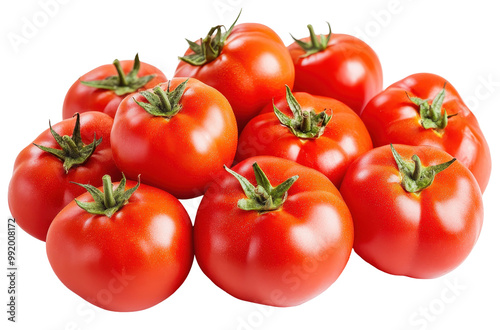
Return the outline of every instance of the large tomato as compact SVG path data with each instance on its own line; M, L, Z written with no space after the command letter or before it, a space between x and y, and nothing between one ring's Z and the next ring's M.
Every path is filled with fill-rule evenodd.
M407 77L391 85L384 91L372 99L362 112L361 117L372 137L374 146L379 146L391 143L397 143L411 145L429 145L437 147L447 152L457 159L473 173L483 192L486 188L491 172L491 158L489 148L485 138L474 115L467 107L454 87L443 78L437 75L428 73L419 73Z
M293 87L294 77L294 71L293 64L287 49L277 34L267 26L254 23L244 23L234 26L234 22L232 27L222 34L220 25L211 29L208 35L199 43L190 42L190 48L181 59L175 73L175 77L193 77L217 89L227 98L233 109L238 125L240 132L247 122L256 115L273 97L283 94L282 89L285 84ZM211 35L217 30L216 36Z
M164 74L157 68L149 64L140 61L137 54L135 60L115 61L111 64L103 65L92 70L81 77L71 86L66 95L63 106L63 119L71 118L76 113L82 113L88 111L96 111L103 112L114 117L119 104L128 94L141 90L151 88L162 82L167 80Z
M99 189L88 185L83 185L88 191L62 209L51 225L48 232L46 248L49 261L58 278L71 290L89 302L104 309L115 311L134 311L146 309L164 300L177 290L189 273L193 259L192 227L189 216L179 201L165 191L142 184L126 183L124 179L113 187L109 176L103 176L104 186Z
M340 191L351 212L354 224L354 250L365 260L379 269L392 274L420 278L433 278L443 275L457 267L469 254L479 236L483 219L483 208L481 190L470 171L444 151L430 146L418 146L394 145L393 150L387 145L372 150L357 159L350 167L344 178Z
M130 95L119 106L111 133L112 153L118 167L130 178L140 176L145 183L166 190L178 198L192 198L202 194L215 173L225 164L231 164L237 147L237 127L233 112L226 98L215 89L193 78L187 79L175 78L168 83L164 83L150 90Z
M99 184L104 174L109 174L115 179L120 178L120 173L113 161L110 144L110 133L113 122L112 118L105 114L97 112L86 112L73 118L61 121L42 133L28 146L19 153L14 164L14 171L9 185L8 194L9 205L12 215L21 228L31 235L45 242L48 228L53 219L62 208L86 190L70 182L80 182L92 184Z
M202 200L195 221L194 230L195 254L200 268L216 285L237 298L258 303L276 306L293 306L308 301L325 290L338 278L349 258L353 241L353 226L349 211L335 186L322 173L291 161L274 157L260 156L247 159L226 172L221 171L218 178L210 186Z
M316 35L311 25L309 25L310 36L296 41L288 46L295 68L295 80L294 91L301 92L306 92L316 95L320 95L334 98L344 103L359 114L365 105L371 98L382 90L383 76L380 61L372 48L359 39L350 35L340 34L331 34L331 28L328 37Z
M289 159L322 172L338 187L350 163L359 156L372 148L372 144L369 134L360 118L346 105L334 99L299 92L292 94L288 86L286 97L281 98L265 107L261 114L251 120L240 135L235 161L238 162L249 157L259 155L269 155Z

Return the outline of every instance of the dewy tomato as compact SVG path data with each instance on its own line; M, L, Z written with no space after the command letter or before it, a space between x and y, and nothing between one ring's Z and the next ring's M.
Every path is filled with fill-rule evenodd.
M259 115L252 119L247 125L240 136L235 160L237 162L249 157L259 155L267 155L285 158L315 169L326 175L339 188L346 171L351 162L364 153L372 148L372 142L368 132L358 115L343 103L331 98L316 96L300 92L292 93L287 85L286 97L280 98L266 106Z
M361 117L371 135L375 147L393 143L412 145L430 145L440 148L456 158L473 173L483 192L486 188L491 172L491 158L489 148L486 140L473 113L469 110L454 87L442 77L428 73L419 73L407 77L393 84L370 101L362 112Z
M258 303L276 306L294 306L308 301L328 288L338 277L347 263L352 248L353 231L350 213L338 191L328 178L319 172L288 160L275 157L261 156L246 159L227 172L221 171L218 179L211 184L202 200L197 213L194 228L195 253L200 268L216 285L237 298Z
M282 95L285 84L293 87L294 79L294 67L287 49L278 35L271 29L265 25L253 23L243 23L235 26L236 20L231 27L223 34L220 25L211 29L206 37L197 43L189 41L190 47L181 59L175 73L175 77L193 77L217 89L227 98L235 114L240 133L249 120L255 116L275 96Z
M471 172L447 153L435 147L427 146L386 145L372 150L357 159L350 167L341 186L341 193L352 214L354 225L354 249L358 255L374 266L387 273L418 278L433 278L446 274L463 262L473 248L481 230L483 218L483 208L481 191Z
M86 112L73 118L61 121L40 134L33 142L19 153L14 164L14 171L9 185L8 194L9 205L12 215L21 228L31 235L45 242L48 228L53 219L63 207L85 191L82 187L76 186L70 182L83 182L95 185L100 183L103 174L110 174L113 179L119 179L120 173L113 161L110 144L110 133L113 122L112 118L104 113L94 112Z
M149 64L139 61L138 55L136 55L134 61L129 60L121 61L116 60L111 64L106 64L92 70L81 77L71 86L66 95L63 106L63 119L71 118L77 112L82 113L88 111L96 111L103 112L114 117L120 102L129 94L141 90L151 88L162 82L167 80L164 74L157 68Z
M130 178L140 176L145 183L165 190L179 198L190 198L202 195L213 176L223 165L232 163L237 148L237 128L234 115L228 102L223 95L213 88L193 78L175 78L169 82L161 84L153 89L130 95L121 103L117 112L111 133L111 141L113 156L118 167Z
M294 38L295 42L288 46L295 68L295 79L294 92L305 92L334 98L344 103L359 114L365 105L371 98L382 90L383 77L381 64L374 50L360 39L349 35L341 34L331 34L331 28L327 37L315 35L312 25L308 25L310 36L299 40Z
M102 179L104 186L98 189L90 185L81 185L88 191L62 209L51 224L47 237L46 249L49 261L58 278L71 290L87 301L104 309L123 312L143 310L159 303L175 292L187 277L193 261L192 226L188 215L181 203L171 195L159 189L142 184L131 182L126 183L124 177L119 184L112 184L110 177L106 175Z

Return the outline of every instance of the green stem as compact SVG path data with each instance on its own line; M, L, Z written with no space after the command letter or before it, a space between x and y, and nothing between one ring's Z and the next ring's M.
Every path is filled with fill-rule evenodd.
M310 23L307 27L309 31L310 35L310 39L312 46L314 49L318 49L322 47L318 41L318 40L312 25Z
M417 155L413 155L412 158L412 159L414 162L415 166L414 170L412 174L412 179L416 181L420 179L422 172L422 164L420 159Z
M310 112L306 111L304 111L302 115L303 117L303 119L301 125L301 131L305 133L309 133L311 131L312 127L311 115Z
M115 206L116 205L116 201L113 195L113 186L110 175L104 175L102 179L103 181L104 202L104 206L107 208L111 208Z
M121 65L120 61L117 59L116 58L113 62L113 64L115 67L118 74L119 86L127 86L126 76Z
M165 112L170 112L172 108L171 104L168 98L168 96L162 88L158 86L157 85L154 89L154 93L158 96L161 103L165 110Z

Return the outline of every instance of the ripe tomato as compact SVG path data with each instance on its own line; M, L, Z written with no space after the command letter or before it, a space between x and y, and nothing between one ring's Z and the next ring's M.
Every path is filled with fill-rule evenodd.
M19 153L14 164L14 171L9 185L8 194L9 207L12 215L21 228L31 235L45 242L48 228L54 217L63 207L86 190L69 182L82 182L92 184L99 184L104 174L109 174L114 178L120 178L120 173L113 161L110 144L110 133L113 122L112 118L105 114L97 112L86 112L73 118L64 120L52 126L41 134L28 146Z
M189 216L180 202L167 192L143 184L134 186L135 182L125 182L125 178L113 187L109 176L103 176L104 186L99 189L88 185L83 185L88 191L66 206L55 218L49 229L46 248L49 261L58 278L71 290L87 301L101 308L113 311L136 311L148 308L164 300L177 290L188 275L193 261L192 227Z
M473 173L483 193L486 188L491 172L491 158L489 148L485 138L474 115L467 107L454 87L442 77L428 73L420 73L409 76L391 85L384 91L372 99L362 112L361 117L372 137L374 146L379 146L391 143L397 143L411 145L430 145L442 149L456 158Z
M382 90L383 76L380 62L374 50L358 38L343 34L331 34L331 28L328 37L316 35L311 25L309 25L310 36L296 41L288 46L295 68L295 85L293 90L299 92L306 92L316 95L320 95L334 98L344 103L359 114L365 105L371 98Z
M350 167L346 174L340 191L351 212L354 224L354 250L365 260L381 270L391 274L420 278L434 278L447 273L457 267L469 254L478 238L482 226L483 216L483 208L481 191L470 171L444 151L430 146L418 146L394 145L395 152L387 145L372 150L357 159Z
M288 87L286 97L281 98L265 107L260 114L249 122L241 134L235 159L237 162L249 157L259 155L269 155L289 159L322 172L338 187L350 163L359 156L372 148L372 144L369 134L360 118L348 107L335 99L302 93L292 93Z
M167 80L165 76L158 68L140 61L137 54L134 61L129 60L121 61L116 60L111 64L104 65L94 69L82 76L71 86L66 95L63 106L63 119L71 118L77 112L82 113L88 111L96 111L103 112L114 117L119 104L128 94L141 90L151 88Z
M227 98L235 114L240 132L248 121L256 115L274 97L282 94L282 89L285 84L293 87L294 75L293 64L287 49L277 34L267 26L254 23L244 23L234 26L235 22L223 35L221 31L222 26L213 27L201 43L190 42L190 48L181 59L175 73L175 77L193 77L217 89ZM211 35L217 30L216 36Z
M349 258L353 241L353 226L349 211L335 186L322 173L285 159L266 156L261 156L246 159L227 172L221 171L218 178L208 189L200 204L195 221L194 230L195 254L200 268L216 285L235 297L252 302L276 306L293 306L308 301L325 290L338 278Z
M112 152L117 165L128 177L136 177L140 174L145 183L165 190L179 198L190 198L202 195L212 176L224 165L232 163L237 145L237 128L234 115L228 102L223 95L213 88L193 78L187 79L175 78L168 83L164 83L151 90L129 95L119 106L111 133Z

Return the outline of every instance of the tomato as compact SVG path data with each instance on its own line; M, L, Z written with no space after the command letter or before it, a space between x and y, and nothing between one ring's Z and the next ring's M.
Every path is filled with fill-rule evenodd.
M373 149L356 160L350 167L346 174L340 190L345 201L351 212L354 224L354 249L359 256L382 271L392 274L420 278L433 278L446 274L455 268L468 256L479 236L483 219L483 208L481 190L470 171L446 152L431 146L416 146L394 145L394 151L387 145Z
M203 48L199 43L190 42L190 48L181 59L175 73L175 77L193 77L217 89L227 98L235 114L240 132L248 121L256 115L274 97L282 94L282 89L285 84L293 87L294 77L294 71L293 64L287 49L277 34L271 29L265 25L253 23L244 23L234 26L235 22L228 31L222 34L220 25L211 29L208 35L202 41ZM216 36L211 35L217 30Z
M259 156L244 160L227 173L222 171L203 197L196 216L194 228L195 255L202 271L218 286L235 297L247 301L276 306L294 306L305 302L323 292L338 278L349 258L353 241L353 226L349 211L335 186L321 173L289 160L267 156Z
M159 303L167 298L178 289L189 273L193 259L192 227L189 216L180 202L167 192L146 185L133 182L126 182L124 177L118 186L112 184L109 176L103 176L103 186L99 190L93 186L83 185L88 191L66 206L55 218L48 231L46 248L49 262L58 278L72 291L89 302L104 309L123 312L143 310Z
M8 200L11 213L21 228L34 237L44 241L50 224L55 216L63 207L86 190L71 183L72 181L93 184L98 184L104 174L109 174L114 178L120 178L120 173L113 160L110 144L110 133L113 122L112 118L105 114L97 112L86 112L73 118L64 120L52 126L41 134L28 146L21 151L15 160L13 173L8 190Z
M338 187L350 163L362 154L372 148L372 144L369 134L360 118L348 107L335 99L298 92L292 94L287 86L287 95L266 106L260 114L249 122L241 134L235 160L240 161L251 156L260 155L269 155L289 159L322 172Z
M382 90L383 78L381 65L377 55L372 48L361 40L351 35L339 34L331 34L331 28L328 37L316 35L311 25L307 25L311 36L298 40L294 38L295 42L288 46L295 68L295 79L294 92L304 92L334 98L344 103L359 114L365 105L371 98Z
M111 133L112 152L117 165L130 179L140 174L143 181L150 185L166 190L178 198L190 198L202 195L212 176L224 165L232 163L237 145L237 125L230 105L223 95L213 88L193 78L187 79L175 78L168 83L164 83L151 90L129 95L119 106Z
M167 80L164 74L157 68L149 64L140 61L137 54L134 61L129 60L121 61L116 60L111 64L103 65L92 70L81 77L71 86L66 95L63 106L63 119L71 118L77 112L82 113L88 111L96 111L103 112L114 117L119 104L128 94L141 90L151 88L162 82Z
M379 146L391 143L396 143L412 145L430 145L442 149L456 158L473 173L483 192L486 188L491 172L491 158L489 148L486 140L473 113L469 110L454 87L442 77L428 73L419 73L407 77L391 85L384 91L372 99L363 111L361 117L372 137L374 146Z

